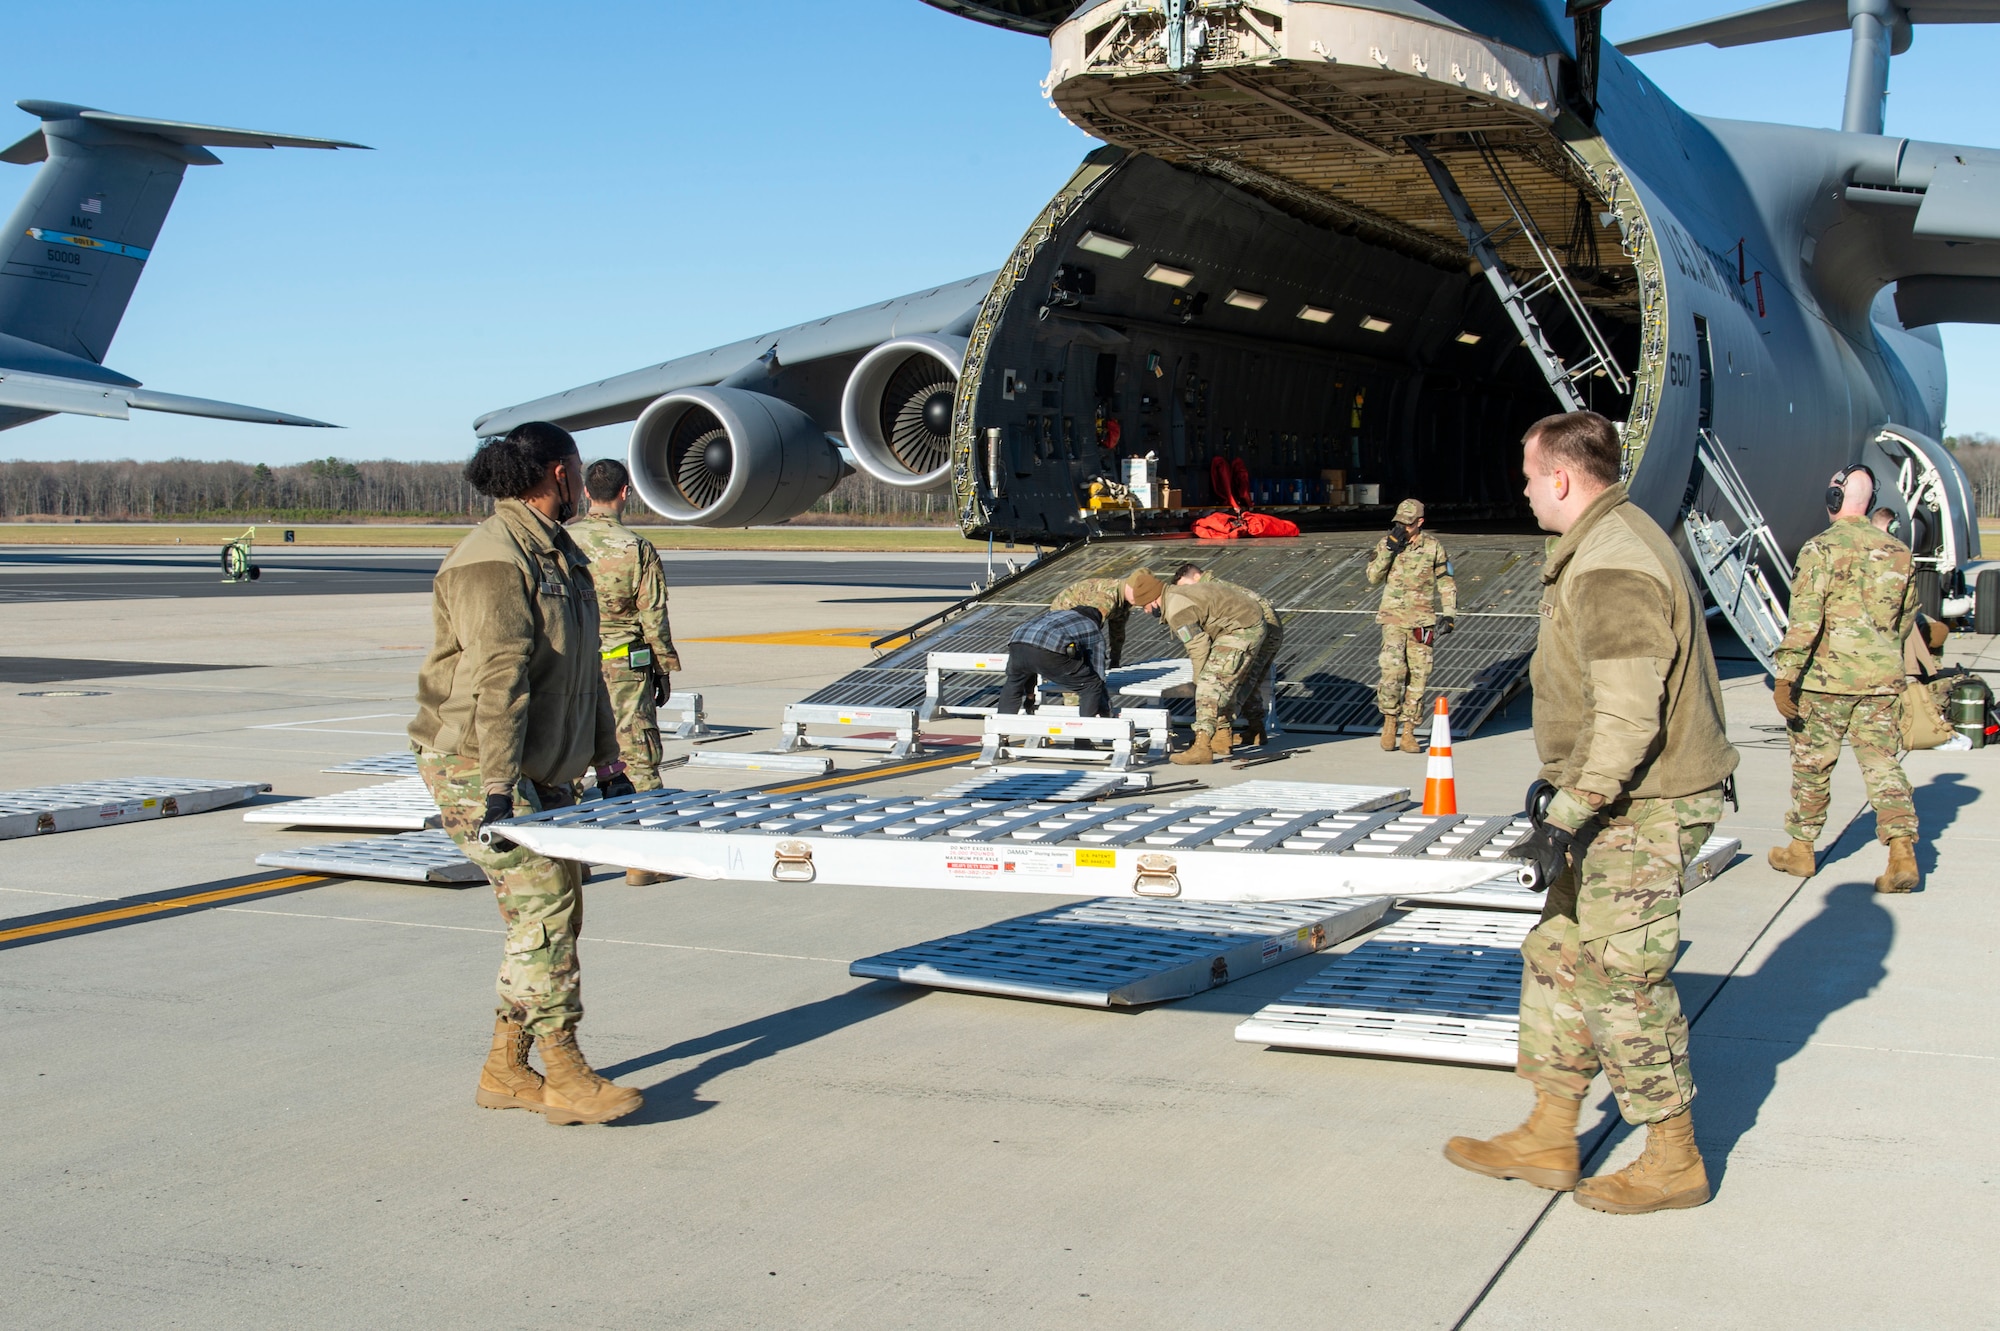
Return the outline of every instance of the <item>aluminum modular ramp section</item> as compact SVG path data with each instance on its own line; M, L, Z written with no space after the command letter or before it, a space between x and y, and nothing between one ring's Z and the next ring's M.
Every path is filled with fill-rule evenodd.
M1375 923L1388 908L1385 897L1327 901L1219 905L1202 903L1099 900L1055 908L853 962L850 975L945 989L1097 1007L1129 1007L1184 998L1338 943Z
M441 826L441 816L421 777L410 777L348 792L298 800L251 811L245 815L245 822L290 826L344 828L391 831L420 830Z
M1285 730L1362 733L1380 727L1373 696L1381 632L1373 620L1381 590L1367 585L1364 568L1380 532L1311 533L1294 539L1230 542L1142 539L1093 541L1072 547L969 599L938 622L913 626L910 641L811 695L807 702L845 706L925 707L929 652L1004 654L1015 627L1044 609L1060 589L1085 577L1121 575L1143 564L1165 573L1190 559L1219 577L1256 590L1273 603L1286 627L1286 644L1278 656L1277 717ZM1459 596L1458 631L1439 641L1430 687L1449 699L1455 735L1468 739L1524 680L1538 629L1543 538L1532 536L1458 536L1438 533L1452 559ZM985 672L945 673L931 705L945 712L990 709L997 704L1000 680ZM1138 614L1129 620L1123 658L1130 663L1156 662L1184 655L1157 620ZM1171 699L1177 720L1191 719L1191 702ZM1155 699L1120 694L1114 706L1145 705Z
M1268 1046L1419 1059L1508 1068L1515 1067L1519 1025L1520 945L1535 924L1534 916L1511 911L1423 909L1412 911L1235 1028L1236 1040Z
M1539 915L1545 904L1546 892L1522 887L1516 874L1510 871L1471 888L1451 893L1433 894L1423 893L1404 896L1406 902L1533 912ZM1741 849L1741 841L1733 837L1713 836L1706 841L1685 873L1683 891L1687 893L1712 880L1729 867Z
M272 789L268 783L219 782L188 778L133 777L0 792L0 840L201 813L239 803Z
M487 882L483 871L466 859L447 833L439 830L402 833L397 836L332 843L261 854L254 861L258 866L327 874L331 876L423 883L462 885Z
M698 878L1244 902L1397 894L1471 887L1492 877L1498 860L1527 825L1515 816L1427 816L1396 811L1346 812L1159 806L1141 803L1080 805L1027 799L967 798L663 790L536 814L494 825L510 839L549 856Z
M1189 795L1174 802L1177 807L1255 808L1261 807L1302 812L1315 809L1337 812L1373 811L1407 801L1410 793L1407 788L1267 780L1254 780Z
M418 776L418 767L415 752L404 750L359 759L322 769L327 774L354 774L399 777Z

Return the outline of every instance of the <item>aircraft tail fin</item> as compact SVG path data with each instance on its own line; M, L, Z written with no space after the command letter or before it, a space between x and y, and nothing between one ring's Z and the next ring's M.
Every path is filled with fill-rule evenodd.
M18 164L44 163L0 234L0 332L102 363L188 166L220 164L210 147L362 148L355 143L114 114L62 102L27 100L17 104L43 121L40 128L0 152L0 161Z

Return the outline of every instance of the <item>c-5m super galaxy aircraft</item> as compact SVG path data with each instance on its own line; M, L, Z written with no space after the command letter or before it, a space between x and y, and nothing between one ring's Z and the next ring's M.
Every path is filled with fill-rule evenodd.
M1795 0L1602 50L1597 0L928 0L965 17L1048 38L1052 62L1043 92L1069 121L1102 139L997 272L626 374L482 417L482 436L540 417L580 428L633 420L629 458L640 495L672 521L708 525L778 522L809 507L851 463L891 485L952 489L966 533L1060 545L1099 530L1084 487L1126 455L1156 453L1164 479L1200 503L1216 456L1295 496L1330 469L1379 486L1380 509L1331 504L1284 509L1304 526L1379 525L1398 495L1423 496L1437 525L1528 522L1518 476L1522 430L1546 412L1588 404L1621 422L1632 495L1663 524L1678 524L1720 608L1764 660L1782 627L1786 557L1824 525L1821 479L1854 460L1872 464L1919 555L1929 597L1966 609L1961 571L1980 549L1968 483L1938 439L1945 408L1940 322L2000 322L2000 151L1884 136L1888 62L1921 23L2000 21L2000 0ZM1844 131L1699 118L1674 105L1625 55L1696 43L1735 44L1847 28L1854 39ZM1119 529L1185 530L1192 513L1152 510L1118 517Z
M121 115L66 103L28 100L16 104L43 122L35 131L0 152L0 161L23 165L45 162L20 200L0 241L0 430L63 413L126 419L136 409L267 424L322 427L327 423L276 411L155 391L101 364L189 165L220 165L210 147L362 148L354 143Z

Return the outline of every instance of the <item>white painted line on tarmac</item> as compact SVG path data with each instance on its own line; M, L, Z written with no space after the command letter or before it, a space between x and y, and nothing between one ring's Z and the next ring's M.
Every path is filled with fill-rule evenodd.
M412 719L407 714L389 713L306 720L283 723L268 723L248 726L244 729L288 730L303 733L368 735L407 738L407 730L388 731L365 729L339 728L335 723L376 719L394 719L405 721ZM318 727L335 727L327 730Z

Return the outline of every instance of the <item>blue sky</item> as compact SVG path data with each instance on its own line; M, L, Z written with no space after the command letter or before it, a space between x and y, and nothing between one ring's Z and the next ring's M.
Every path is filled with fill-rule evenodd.
M993 268L1091 143L1040 98L1047 43L955 19L914 0L656 0L652 3L347 3L336 7L104 0L90 8L89 40L14 40L0 56L0 104L35 96L132 113L360 140L375 153L222 150L225 166L191 169L107 362L155 388L295 411L348 426L340 433L245 426L138 413L128 423L61 417L0 435L0 458L451 458L465 455L477 413L746 335ZM1837 35L1726 51L1706 47L1643 58L1642 68L1696 113L1836 127L1845 80L1846 38ZM2000 52L2000 28L1924 28L1893 69L1888 131L1917 138L2000 146L2000 100L1980 91ZM1952 429L2000 432L2000 329L1949 327ZM1613 40L1737 8L1705 0L1615 0L1605 20ZM33 168L0 166L0 200L10 207ZM0 142L33 128L25 113L3 110ZM588 451L621 451L622 429L587 436Z

